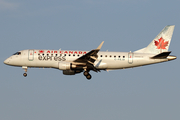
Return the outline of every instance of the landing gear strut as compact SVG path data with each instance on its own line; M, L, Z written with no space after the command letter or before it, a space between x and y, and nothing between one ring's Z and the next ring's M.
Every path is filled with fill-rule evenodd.
M89 80L93 77L89 74L89 72L88 71L84 71L84 73L83 73L85 77Z

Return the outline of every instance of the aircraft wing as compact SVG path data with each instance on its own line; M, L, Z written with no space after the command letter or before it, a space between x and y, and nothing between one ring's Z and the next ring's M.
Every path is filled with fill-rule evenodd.
M73 62L84 63L86 64L87 68L93 69L93 70L97 72L98 71L94 66L94 62L97 60L98 56L97 54L101 48L104 42L104 40L97 48L97 49L92 50L84 55L73 61Z

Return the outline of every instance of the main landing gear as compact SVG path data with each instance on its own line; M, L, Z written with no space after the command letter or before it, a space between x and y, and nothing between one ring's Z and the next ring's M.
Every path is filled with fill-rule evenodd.
M27 75L27 69L29 69L25 66L21 67L25 70L25 74L24 72L23 75L25 78Z
M89 72L88 71L84 71L84 73L83 73L85 77L89 80L93 77L89 74Z

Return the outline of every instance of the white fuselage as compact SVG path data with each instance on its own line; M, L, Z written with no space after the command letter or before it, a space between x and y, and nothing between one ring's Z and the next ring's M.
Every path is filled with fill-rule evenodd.
M15 54L4 61L5 64L15 66L20 66L27 72L28 67L39 67L54 68L62 70L64 75L75 75L75 74L83 72L84 76L86 76L87 79L91 79L92 76L89 73L91 70L97 72L101 70L112 70L130 68L135 67L152 64L168 61L176 59L176 56L170 56L168 55L172 52L168 51L172 36L174 29L175 25L168 25L155 37L148 46L142 49L138 50L134 52L107 52L100 51L101 48L104 42L103 40L100 45L97 48L90 51L83 51L61 50L34 50L36 49L23 50L16 53ZM23 76L27 77L27 73L24 73Z
M54 68L59 68L59 64L62 62L73 62L73 61L87 53L89 52L87 51L74 51L66 50L62 51L56 50L42 50L44 52L39 52L40 50L22 50L20 55L13 55L5 60L4 63L10 65L14 66L29 67L35 67ZM135 53L129 52L105 52L101 51L99 52L98 53L98 58L95 62L94 65L97 69L101 70L104 69L109 70L120 69L136 67L146 65L151 64L168 61L168 60L172 60L167 58L165 59L152 59L150 58L155 55L153 54Z

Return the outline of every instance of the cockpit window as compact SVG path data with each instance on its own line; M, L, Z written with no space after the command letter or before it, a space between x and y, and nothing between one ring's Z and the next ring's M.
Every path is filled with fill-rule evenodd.
M15 52L17 53L13 54L14 55L21 55L21 52Z

